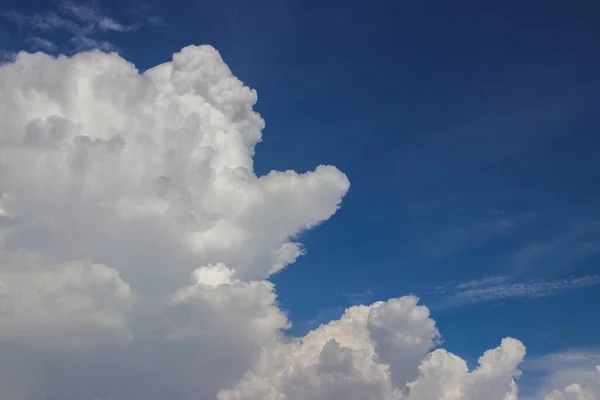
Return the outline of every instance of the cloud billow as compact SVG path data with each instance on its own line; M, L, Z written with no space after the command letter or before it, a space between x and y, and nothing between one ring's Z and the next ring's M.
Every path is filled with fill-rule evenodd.
M291 264L304 253L296 235L332 217L350 186L347 177L333 166L319 166L310 172L274 171L259 177L253 171L254 150L265 122L253 109L258 96L233 75L216 50L209 46L188 46L173 56L173 60L142 73L118 55L96 51L67 56L19 53L14 61L0 67L2 133L0 137L0 395L4 400L161 399L287 399L408 399L516 399L518 370L526 349L517 339L505 338L498 347L484 353L477 368L469 372L465 361L438 347L441 337L427 309L412 296L348 308L342 317L295 339L284 334L291 323L278 305L275 287L267 278Z

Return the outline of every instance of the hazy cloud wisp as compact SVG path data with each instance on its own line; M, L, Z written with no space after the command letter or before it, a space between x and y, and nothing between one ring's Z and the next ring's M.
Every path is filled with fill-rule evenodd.
M600 284L600 275L588 275L554 280L532 280L524 282L516 282L507 276L501 276L469 281L449 286L436 288L436 294L445 298L438 304L438 308L448 308L483 302L487 302L518 298L536 299L558 295L571 291Z
M140 12L135 13L135 21L130 24L124 24L103 13L95 3L82 3L64 2L58 4L56 11L48 11L44 13L26 14L13 9L0 12L0 17L14 24L23 30L34 31L39 36L33 36L26 39L32 50L40 50L46 52L55 52L61 49L48 37L39 37L40 33L50 35L55 32L65 32L70 35L70 42L76 52L94 49L105 51L119 51L118 47L104 39L95 37L107 32L114 32L123 33L137 30L145 25L156 25L162 21L159 17L145 14Z

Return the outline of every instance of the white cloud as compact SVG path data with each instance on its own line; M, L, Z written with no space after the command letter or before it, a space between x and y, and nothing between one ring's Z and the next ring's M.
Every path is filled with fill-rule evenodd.
M102 13L100 9L93 4L65 2L59 5L60 14L54 11L48 11L44 13L37 13L30 15L13 10L3 11L0 15L17 25L24 28L29 28L42 31L53 31L57 30L64 31L78 35L88 35L94 32L103 31L108 31L125 32L137 29L147 23L151 24L155 24L155 18L149 17L141 18L132 24L124 24Z
M600 399L600 364L596 368L596 375L585 384L574 383L567 386L561 390L555 390L551 393L545 396L543 400L596 400Z
M29 28L46 32L58 30L65 31L72 33L79 33L86 28L81 26L70 19L60 15L53 11L49 11L43 14L37 13L30 15L24 14L14 10L0 12L0 16L1 16L18 26L22 28Z
M18 342L23 341L38 346L64 344L71 346L75 345L86 344L93 340L104 340L113 335L128 341L130 335L127 325L127 314L133 305L134 297L129 286L120 279L118 271L99 264L93 264L85 260L66 263L58 265L43 265L34 257L3 251L0 257L0 297L1 301L0 314L0 342Z
M593 349L572 349L572 350L549 354L533 358L530 358L526 361L525 366L528 370L533 370L551 372L564 371L568 369L582 369L593 370L596 365L600 364L600 351Z
M304 337L263 352L261 359L257 364L234 389L219 393L219 400L264 399L291 399L298 400L319 399L372 400L401 399L411 400L466 399L512 399L516 392L513 379L520 374L517 367L526 352L519 340L505 339L500 347L485 353L479 360L479 368L469 372L464 360L442 349L427 353L434 347L438 333L426 307L418 306L416 298L409 296L367 306L356 306L348 309L341 319L320 327Z
M88 24L88 29L98 29L104 31L110 31L125 32L139 28L141 23L138 23L130 25L125 25L102 13L96 5L92 4L77 4L70 2L65 2L60 5L60 7L64 14L69 15L82 22Z
M600 275L588 275L584 276L555 280L534 280L526 282L512 282L509 277L501 276L469 281L452 286L436 288L436 293L446 296L444 301L440 305L441 308L452 307L481 302L495 301L513 298L526 298L533 299L547 297L561 294L566 292L600 284Z
M597 365L595 371L588 370L586 371L581 371L577 379L577 383L572 383L566 386L562 389L556 389L544 397L544 400L596 400L600 399L600 365Z
M57 45L50 40L39 37L35 37L27 38L26 41L32 48L34 50L38 50L43 51L47 53L51 53L57 50Z
M85 36L76 36L70 39L70 41L73 45L74 49L78 52L92 50L100 50L106 52L120 52L119 48L115 45L107 41L103 40L96 40L92 38Z
M156 16L145 14L141 12L134 12L134 21L129 24L122 23L103 13L95 3L75 3L67 1L59 4L57 11L50 10L43 13L27 14L14 10L8 10L0 12L0 16L16 25L22 29L27 29L50 34L54 32L67 32L71 36L70 41L75 52L96 49L108 52L118 50L117 46L105 40L93 37L106 32L117 32L122 33L136 30L147 25L154 26L161 23L162 19ZM57 49L56 44L47 38L36 36L25 40L35 49L54 53Z
M118 55L92 51L72 57L19 53L14 62L0 67L0 118L3 122L0 146L0 389L3 400L82 399L146 400L249 399L362 399L446 400L461 399L517 399L516 382L526 348L516 339L505 338L497 348L484 353L477 368L470 372L464 360L438 347L441 337L427 309L410 296L347 309L342 317L295 339L284 334L291 323L278 305L274 285L267 278L301 257L303 248L295 239L299 233L332 217L349 187L348 178L333 166L320 166L306 173L286 171L257 176L253 169L254 147L262 138L263 119L252 108L258 96L233 75L216 50L208 46L189 46L173 56L173 60L142 73Z
M4 49L0 49L0 65L11 62L13 62L16 57L17 53L9 50Z
M536 398L547 400L600 400L600 350L587 348L586 349L573 349L561 352L530 358L523 365L523 369L527 372L543 373L544 379L539 388Z

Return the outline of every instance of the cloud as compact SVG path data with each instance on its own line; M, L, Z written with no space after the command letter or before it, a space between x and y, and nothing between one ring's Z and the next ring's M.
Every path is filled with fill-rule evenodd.
M9 50L4 49L0 49L0 65L5 64L3 63L13 62L16 57L17 53Z
M488 278L471 280L460 283L454 286L454 290L461 291L477 288L494 286L506 282L509 278L505 276L496 276L494 277L490 277Z
M556 273L567 270L574 270L580 264L598 255L600 251L600 244L597 239L600 229L600 224L596 221L573 221L570 225L562 230L560 235L545 241L540 241L527 244L514 254L511 263L514 273L523 273L539 271L543 269L545 273L552 272Z
M26 42L30 45L33 50L38 50L43 51L47 53L52 53L58 49L57 45L50 40L39 37L26 38Z
M44 13L26 14L14 10L0 11L0 16L21 28L51 34L55 32L66 32L72 36L70 40L76 52L92 49L99 49L103 51L118 51L118 47L105 40L92 38L93 36L109 32L115 32L122 33L136 30L146 25L154 26L163 22L160 17L146 14L138 11L133 13L135 17L131 24L125 24L103 13L95 3L83 3L63 2L58 5L57 11L50 10ZM26 40L36 50L42 50L48 52L53 52L57 50L57 46L49 39L36 36Z
M505 339L499 347L484 354L479 360L479 368L469 372L464 360L440 348L429 353L440 336L426 307L417 305L416 297L409 296L398 299L375 303L370 306L357 306L347 309L341 319L322 326L300 339L278 346L263 353L261 360L234 389L219 392L218 400L261 399L341 399L355 400L406 399L420 400L449 399L510 398L516 390L512 379L520 374L517 368L525 353L523 345L515 339Z
M359 304L363 303L372 298L375 294L376 293L369 288L368 288L364 290L359 292L342 293L342 294L352 305Z
M17 25L24 28L29 28L42 31L48 31L61 30L78 35L89 34L100 31L108 31L125 32L137 29L147 22L141 19L132 24L127 25L117 21L101 12L97 6L88 4L77 4L70 2L59 3L60 14L54 11L49 11L45 13L37 13L30 15L13 10L3 11L0 15ZM149 17L144 18L151 23L155 23L155 18Z
M545 396L543 400L595 400L600 399L600 365L597 365L594 378L590 379L588 383L583 384L573 383L560 390L555 390L551 393Z
M310 172L274 171L258 177L252 168L256 144L262 140L263 119L253 109L258 95L234 76L215 49L209 46L190 46L173 55L173 60L141 73L116 53L86 52L72 57L20 52L14 61L0 67L0 117L4 123L0 142L0 391L4 400L158 399L391 400L517 399L519 368L526 352L523 343L509 337L480 357L478 367L470 372L465 361L439 347L442 338L428 310L414 295L348 308L341 318L318 327L302 337L287 336L290 322L278 303L275 288L269 277L292 263L304 253L297 235L333 217L350 186L347 177L334 166L318 166Z
M101 40L96 40L86 36L76 36L70 39L70 41L73 45L74 49L78 52L90 50L100 50L106 52L119 52L120 50L117 46L107 41Z
M30 28L36 30L48 32L58 30L65 31L76 34L81 32L86 29L70 19L60 15L53 11L50 11L44 14L36 13L32 15L23 14L15 10L9 10L0 13L0 15L21 28Z
M442 308L453 307L482 302L486 302L502 300L514 298L521 298L534 299L558 295L571 291L600 284L600 275L588 275L584 276L555 280L533 280L526 282L513 282L509 277L501 276L469 281L446 287L439 287L435 290L437 294L446 297L440 305Z
M98 29L102 31L111 31L124 32L136 29L141 26L141 22L130 25L125 25L102 13L97 6L88 4L77 4L70 2L65 2L59 5L64 14L68 15L88 25L88 29Z
M595 400L600 399L600 351L593 349L574 349L528 359L523 365L523 370L534 372L542 372L544 376L544 381L538 391L536 398L544 398L544 400Z
M525 364L524 367L530 370L538 370L548 372L555 372L574 368L577 369L583 368L589 370L593 370L596 365L600 364L600 350L588 349L574 349L572 350L549 354L528 359Z
M503 218L501 219L491 219L459 226L454 226L446 227L432 234L429 233L420 240L419 245L428 256L438 260L455 255L474 247L483 245L493 237L505 234L516 229L517 224L515 219Z
M126 315L133 305L134 297L129 286L121 280L118 271L101 264L93 264L85 259L57 265L41 265L34 257L3 251L0 257L0 297L2 301L0 312L0 342L26 340L29 344L37 346L62 344L72 346L88 343L92 340L105 340L110 336L115 335L126 341L130 335L127 325Z

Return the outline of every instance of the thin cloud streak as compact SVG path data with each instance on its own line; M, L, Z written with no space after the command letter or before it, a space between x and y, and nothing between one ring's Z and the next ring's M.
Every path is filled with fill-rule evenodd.
M107 41L100 40L96 40L92 38L85 36L77 36L70 39L70 41L78 52L81 51L85 51L97 49L106 52L119 52L120 50L117 46Z
M446 297L436 308L450 308L477 303L503 300L515 298L528 299L538 299L562 294L571 291L600 284L600 275L588 275L579 277L556 280L533 280L526 282L510 282L508 277L501 276L469 281L447 287L440 287L436 288L435 292Z
M73 21L57 14L56 12L50 11L44 14L37 13L32 15L28 15L20 13L14 10L9 10L0 13L0 16L6 19L21 28L30 28L36 30L49 32L54 31L65 31L76 34L85 30L86 29Z
M105 14L94 4L78 4L71 2L64 2L59 4L56 11L51 10L44 13L27 14L14 10L0 11L0 17L14 24L22 30L31 30L48 34L56 32L67 32L71 36L69 40L75 51L81 51L95 49L99 49L103 51L119 51L117 46L105 40L95 39L94 35L110 32L124 33L137 30L146 25L155 26L161 24L163 20L158 17L138 12L133 12L135 21L130 24L125 24ZM33 50L40 50L48 52L54 52L60 49L50 39L37 35L25 40Z
M555 353L548 354L541 356L527 358L523 364L523 368L529 370L536 370L550 372L556 372L562 370L576 368L581 368L593 370L596 365L600 365L600 349L573 349Z
M57 45L51 41L50 40L39 37L32 37L25 40L33 49L37 50L41 50L47 52L53 52L57 50Z
M84 4L77 4L69 2L65 2L60 5L61 10L65 13L85 23L88 23L91 27L96 28L102 31L111 31L124 32L137 29L142 25L140 24L125 25L104 14L96 7L89 6Z

